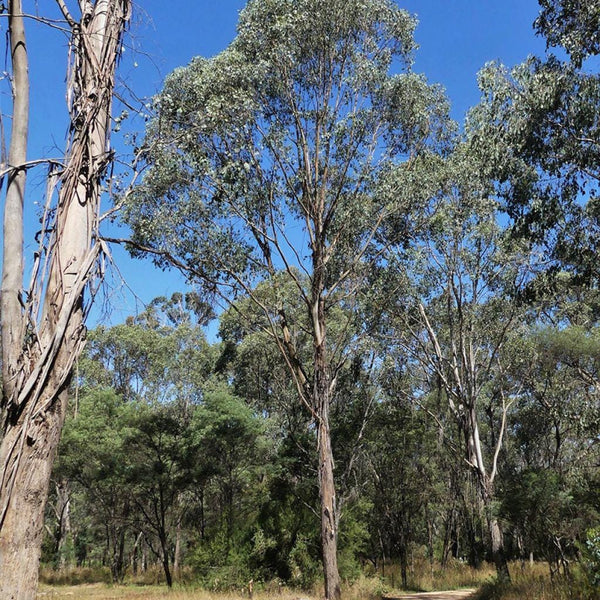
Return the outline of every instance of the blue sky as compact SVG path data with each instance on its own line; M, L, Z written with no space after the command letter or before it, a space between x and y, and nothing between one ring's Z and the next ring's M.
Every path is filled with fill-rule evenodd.
M446 88L455 108L454 118L461 119L466 109L477 101L476 73L487 61L498 59L509 65L514 65L533 53L540 54L544 52L544 41L533 34L532 23L539 11L537 0L399 0L399 5L418 17L419 21L416 36L420 48L416 54L415 70L425 73L430 81L440 83ZM202 0L190 1L174 0L169 3L157 0L147 0L137 5L137 15L131 32L132 42L153 57L156 68L154 74L142 81L143 87L151 92L160 86L161 76L180 65L186 64L196 55L211 56L224 49L234 36L238 13L246 3L242 0ZM144 76L149 72L143 68Z
M544 54L544 41L533 34L532 23L539 10L537 0L399 0L400 6L417 15L420 22L415 35L420 47L415 56L415 71L424 73L430 82L443 84L450 99L454 118L461 122L468 108L477 102L479 97L476 81L477 71L489 60L499 60L508 65L518 64L531 54ZM245 0L139 0L134 6L133 22L126 40L121 72L122 81L138 96L147 97L158 91L165 76L176 67L187 64L195 55L211 56L224 49L234 37L238 14L245 4ZM60 156L66 132L64 93L66 37L59 31L40 26L32 21L28 24L32 82L32 108L30 158L45 156ZM158 271L147 261L132 261L122 250L115 250L116 263L130 290L113 282L116 287L110 293L111 312L107 317L101 304L93 312L91 326L103 319L116 323L138 310L155 296L169 294L183 287L182 279L175 275ZM31 206L43 192L43 173L31 173L28 194ZM36 222L34 210L29 210L29 240L35 232ZM124 129L143 130L143 121L134 118ZM6 86L0 98L0 106L4 112L9 106ZM113 144L117 151L124 145L121 136L115 136ZM44 8L53 6L55 2L43 2Z

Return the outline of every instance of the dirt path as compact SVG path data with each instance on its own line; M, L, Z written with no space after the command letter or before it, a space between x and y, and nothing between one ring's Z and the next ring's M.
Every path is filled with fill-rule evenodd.
M403 595L388 595L384 596L384 600L465 600L472 597L476 590L474 589L465 589L461 590L432 592Z

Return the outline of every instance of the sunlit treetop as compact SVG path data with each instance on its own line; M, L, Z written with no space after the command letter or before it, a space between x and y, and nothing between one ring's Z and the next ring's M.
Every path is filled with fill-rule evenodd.
M132 226L137 244L154 247L156 261L165 267L167 253L197 278L220 285L254 286L257 278L284 268L294 278L292 267L305 271L308 257L319 251L328 270L326 288L351 271L393 197L374 193L381 174L395 165L413 166L424 154L441 151L449 144L448 105L441 87L429 85L423 76L411 72L415 19L390 0L252 0L241 13L237 37L227 49L212 59L199 58L172 73L156 101L158 115L146 132L146 158L151 168L131 200L126 218Z
M535 23L536 31L547 38L548 47L563 47L569 54L576 65L581 66L582 61L586 58L600 53L600 0L539 0L542 9Z

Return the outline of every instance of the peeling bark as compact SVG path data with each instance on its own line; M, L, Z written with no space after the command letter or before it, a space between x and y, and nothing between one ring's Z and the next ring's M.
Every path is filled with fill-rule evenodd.
M9 600L35 600L44 512L52 467L66 411L68 386L73 365L83 346L86 314L90 304L84 301L84 293L94 279L102 249L96 235L97 230L101 181L111 157L108 145L114 76L122 35L129 16L129 0L102 0L81 2L81 19L76 22L62 1L57 2L72 30L71 51L73 62L68 82L71 122L69 143L55 208L45 212L49 219L42 223L42 248L35 261L31 287L23 295L22 224L5 215L2 309L3 415L3 437L0 446L0 597ZM14 75L23 70L24 35L22 28L20 1L9 3L10 33ZM26 103L17 96L28 93L23 85L15 86L14 119L22 113L16 109ZM9 190L13 181L19 182L24 157L16 161L9 176ZM6 235L15 227L21 230L21 242ZM17 187L15 193L22 206L24 187ZM15 140L22 138L24 128L26 144L26 127L21 127ZM13 257L20 252L20 265L15 266ZM8 211L19 210L13 201ZM47 260L48 271L39 265Z

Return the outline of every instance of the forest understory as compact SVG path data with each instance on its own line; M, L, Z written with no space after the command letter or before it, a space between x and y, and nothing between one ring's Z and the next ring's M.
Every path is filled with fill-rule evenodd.
M372 574L362 574L353 581L344 583L343 598L349 600L578 600L600 598L600 591L585 584L580 573L567 577L559 576L551 577L548 564L518 561L510 564L513 575L512 584L500 584L495 577L493 565L484 565L478 569L467 569L462 565L450 565L444 569L423 564L411 569L411 577L408 589L400 589L393 586L399 576L399 565L389 565L387 577ZM323 596L323 589L318 584L309 589L288 588L279 581L237 586L227 591L215 591L190 583L176 583L171 589L166 586L160 570L155 570L137 578L129 577L121 584L110 583L110 574L99 570L74 568L60 572L49 569L42 569L40 577L41 584L37 600L159 600L167 598L175 600L317 600Z

